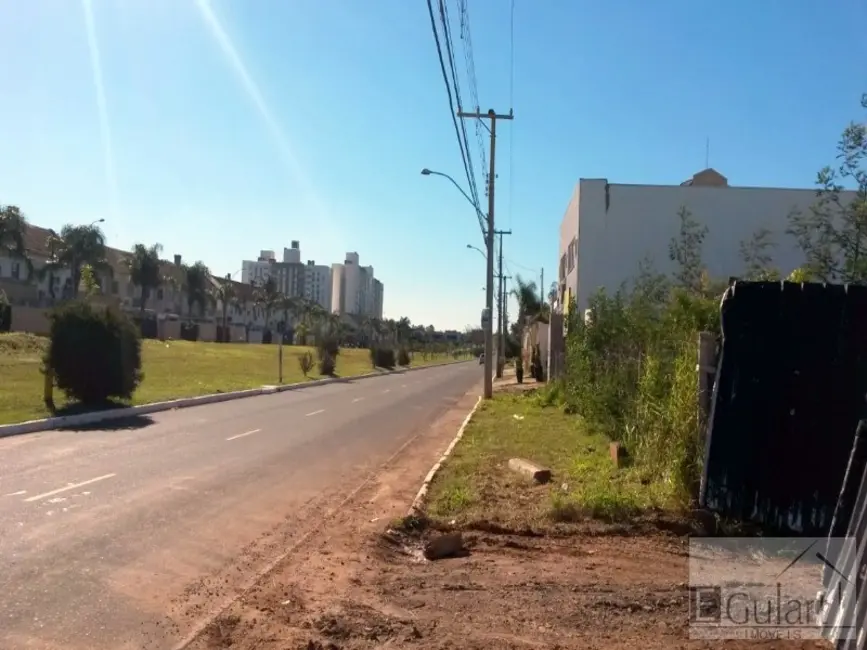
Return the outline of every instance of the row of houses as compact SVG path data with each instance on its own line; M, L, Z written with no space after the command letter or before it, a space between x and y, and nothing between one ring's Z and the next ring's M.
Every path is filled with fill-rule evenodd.
M50 230L29 224L25 233L25 246L28 258L34 270L30 274L26 260L0 252L0 288L13 306L12 330L46 334L48 326L45 310L53 304L73 296L72 273L70 269L57 269L49 273L43 272L52 256L49 245L54 233ZM166 319L174 320L190 318L204 322L215 322L222 319L224 306L219 300L209 301L204 305L191 308L187 299L182 255L174 255L173 260L162 262L161 274L164 279L163 283L146 301L147 311ZM103 274L99 279L102 300L131 312L141 310L142 289L132 283L127 262L132 253L106 246L105 259L113 272ZM265 323L265 310L255 302L255 286L228 279L209 276L208 281L214 291L222 284L230 283L235 300L225 306L227 320L253 331L260 331L274 323ZM271 320L275 320L278 316L273 314Z

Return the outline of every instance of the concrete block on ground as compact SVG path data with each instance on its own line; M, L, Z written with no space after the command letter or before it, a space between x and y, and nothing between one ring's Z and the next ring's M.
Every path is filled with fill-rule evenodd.
M440 559L457 555L463 551L463 540L460 532L456 532L440 535L430 540L425 544L424 555L428 560L433 560Z
M511 470L530 476L534 481L540 484L546 483L550 481L552 477L552 473L550 469L545 468L529 460L518 458L511 458L508 464Z

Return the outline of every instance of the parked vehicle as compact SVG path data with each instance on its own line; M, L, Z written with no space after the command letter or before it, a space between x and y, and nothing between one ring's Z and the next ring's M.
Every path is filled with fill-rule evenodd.
M479 357L479 365L483 365L485 361L485 355L483 352Z

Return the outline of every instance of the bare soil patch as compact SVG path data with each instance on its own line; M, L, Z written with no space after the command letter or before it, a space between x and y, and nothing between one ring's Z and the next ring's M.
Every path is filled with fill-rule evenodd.
M471 515L416 521L415 529L395 520L407 510L429 466L437 459L475 399L471 397L434 426L430 434L385 472L308 545L277 568L231 608L192 647L200 649L283 650L371 650L375 648L413 648L417 650L563 649L612 648L654 650L661 648L828 648L828 643L809 641L690 641L688 637L689 600L687 554L688 534L702 531L691 518L653 510L618 520L603 521L585 514L564 522L544 518L550 497L537 495L525 504L513 500L509 516L497 500L494 516L486 517L479 501L471 509ZM425 561L422 550L427 540L448 530L461 530L466 551L461 557Z

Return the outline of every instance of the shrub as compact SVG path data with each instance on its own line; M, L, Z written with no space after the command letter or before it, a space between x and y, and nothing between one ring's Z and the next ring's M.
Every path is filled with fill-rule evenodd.
M319 364L319 371L321 376L332 376L335 374L336 366L335 358L326 352L320 357Z
M140 317L142 316L133 317L139 330L142 338L151 339L156 339L158 335L158 327L156 318L148 316Z
M265 344L271 344L272 342L272 333L270 329L265 329L263 330L262 339L262 343Z
M0 332L8 332L11 330L12 308L5 293L0 289Z
M411 363L411 359L409 354L406 348L401 347L398 354L397 362L399 366L409 366Z
M719 332L719 299L711 289L705 293L677 288L654 294L639 287L630 292L620 290L612 296L600 292L589 301L592 317L589 324L577 318L567 333L567 358L564 388L567 410L579 413L594 429L623 444L636 461L648 469L650 475L668 485L676 496L686 499L700 474L701 460L701 436L698 405L698 384L695 367L699 331Z
M332 357L332 359L336 359L340 351L340 342L337 336L327 332L324 332L319 335L316 342L317 354L320 361L326 356Z
M180 330L180 336L182 340L191 341L196 342L199 337L199 327L197 323L191 322L182 322Z
M307 351L298 357L299 366L304 376L307 377L309 373L314 367L314 360L313 356L311 352Z
M53 370L56 384L69 398L88 405L102 404L113 398L130 399L143 378L141 370L141 340L138 329L132 320L118 311L95 309L85 301L73 301L53 310L50 316L50 344L44 360L45 365Z
M371 355L373 366L382 368L391 369L395 368L396 362L395 352L392 348L376 347L371 349Z

